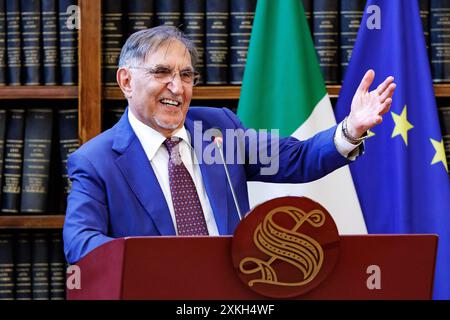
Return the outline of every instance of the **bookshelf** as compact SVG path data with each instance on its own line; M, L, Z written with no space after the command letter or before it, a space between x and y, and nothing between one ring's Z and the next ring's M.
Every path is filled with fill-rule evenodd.
M60 214L58 215L42 215L18 216L1 216L0 221L0 229L58 229L62 228L64 221L65 216Z
M122 93L118 87L102 87L101 74L101 0L77 0L81 10L78 49L79 66L78 73L78 86L8 86L0 87L0 100L17 100L26 99L49 100L58 100L73 99L77 100L78 105L79 123L78 130L80 141L84 143L102 132L102 105L105 101L116 100L124 100ZM62 228L64 220L64 215L55 215L50 213L43 215L19 215L21 216L0 215L0 229L17 228L21 229L34 228ZM194 88L193 100L239 100L241 86L199 86ZM434 84L436 98L450 98L450 84ZM331 98L338 98L341 85L327 85L327 92Z
M5 86L0 88L0 100L17 99L78 99L78 86Z
M194 87L193 96L193 100L235 100L239 99L241 88L240 86L200 86ZM103 89L103 98L109 100L120 100L124 99L121 90L118 88L110 87ZM331 85L327 86L327 90L331 98L332 97L337 97L341 86L335 85Z
M240 94L240 86L198 86L194 88L193 95L193 99L198 100L229 100L238 99ZM107 87L103 89L103 99L110 100L120 100L124 99L120 88L112 87Z
M79 99L79 86L21 86L13 87L5 86L0 88L0 100L40 99ZM240 86L199 86L194 88L193 100L235 100L239 99L241 88ZM100 100L124 100L121 90L115 87L106 87L101 89L101 96ZM434 84L435 96L438 98L443 98L450 97L450 84ZM331 98L338 98L341 87L340 85L327 85L327 92ZM91 125L92 121L87 121L87 126ZM86 95L85 100L90 96L83 92ZM98 94L94 97L98 100ZM100 131L93 134L97 135Z
M101 0L79 0L80 12L82 12L80 19L79 40L79 65L78 69L79 81L79 88L78 92L79 96L78 104L79 120L79 134L80 142L83 143L97 135L101 132L101 117L102 113L101 100L101 36Z
M241 88L240 86L199 86L194 88L193 99L198 100L235 100L239 99ZM123 100L124 98L120 89L118 88L110 87L108 88L104 88L102 92L102 98L106 100ZM450 97L450 84L434 84L435 96L439 98ZM338 98L341 87L341 85L328 85L326 86L328 94L332 98Z

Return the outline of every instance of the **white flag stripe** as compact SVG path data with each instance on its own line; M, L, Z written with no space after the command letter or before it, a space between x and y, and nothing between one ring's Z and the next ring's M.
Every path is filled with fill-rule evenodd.
M318 180L309 183L297 184L283 184L256 182L248 182L250 206L251 208L265 201L275 198L285 196L305 196L310 198L319 203L329 211L336 223L340 234L367 234L367 230L354 186L349 167L345 166ZM316 106L308 119L294 132L293 136L303 140L308 138L320 131L327 129L336 124L336 122L329 97L326 95Z

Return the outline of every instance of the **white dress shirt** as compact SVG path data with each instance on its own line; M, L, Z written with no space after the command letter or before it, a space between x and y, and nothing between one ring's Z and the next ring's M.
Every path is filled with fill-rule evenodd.
M163 193L169 209L174 227L178 236L174 210L169 181L168 167L169 155L167 150L163 143L166 139L162 134L138 120L129 108L128 117L129 121L132 128L140 142L153 169ZM183 126L172 135L182 140L179 144L180 155L183 162L194 182L205 217L209 235L214 236L219 235L217 226L205 187L203 181L200 168L185 128ZM347 141L342 134L342 121L338 126L334 138L334 142L339 153L353 161L356 157L357 153L353 152L357 146Z
M144 150L158 180L160 186L162 190L169 209L176 234L178 234L172 198L170 189L168 168L169 154L163 143L166 139L162 134L138 120L129 109L128 116L129 121L132 128L139 140ZM183 163L187 169L195 184L204 215L209 235L214 236L219 235L218 229L203 181L200 168L186 131L185 127L181 128L172 135L182 140L179 144L180 155Z
M363 142L359 142L358 144L353 144L348 141L344 137L342 128L343 122L341 122L337 127L334 137L334 141L337 151L343 156L347 158L352 161L354 161L359 154L359 150L358 146Z

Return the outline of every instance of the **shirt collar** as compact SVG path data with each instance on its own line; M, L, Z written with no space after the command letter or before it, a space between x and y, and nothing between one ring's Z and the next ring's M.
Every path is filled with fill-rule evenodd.
M136 118L130 108L128 114L128 119L132 128L142 145L150 161L151 161L163 143L167 139L162 134L151 127L145 124ZM188 134L186 128L183 126L175 132L172 136L180 138L182 142L186 143L189 148L192 148Z

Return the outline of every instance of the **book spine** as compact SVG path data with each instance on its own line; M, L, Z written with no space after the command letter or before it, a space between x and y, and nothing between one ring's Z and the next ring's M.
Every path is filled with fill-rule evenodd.
M6 11L5 0L0 0L0 86L2 86L6 85L6 30Z
M65 259L63 249L63 243L62 236L61 232L51 232L50 235L50 275L50 300L65 300L65 277L66 273L65 266Z
M15 300L31 300L32 296L32 288L31 284L32 280L31 267L31 242L29 233L21 233L23 232L17 234L15 244L15 280L16 278L15 287L16 287L15 294Z
M157 25L161 25L172 26L180 28L181 24L181 4L182 4L181 0L157 0L155 4L156 17L156 21Z
M14 236L12 232L0 230L0 300L14 300L14 288L15 284L14 273L14 257L13 250L14 240Z
M344 79L346 70L349 64L352 52L354 47L364 11L365 0L341 0L340 23L341 28L340 31L340 48L341 66L342 82Z
M305 15L311 34L312 34L312 8L313 10L312 0L302 0L303 7Z
M111 108L105 108L104 111L104 119L103 123L104 125L103 130L106 130L111 128L119 121L125 110L124 108L115 108L109 107Z
M426 47L427 51L429 51L430 39L430 10L430 1L428 0L419 0L419 4L420 12L421 19L424 33Z
M70 191L71 185L70 181L68 177L67 168L67 160L70 154L76 150L80 145L78 137L78 111L75 109L71 109L67 110L58 110L58 120L59 142L60 149L61 167L62 176L64 183L64 188L66 196Z
M20 17L20 0L6 0L6 13L7 35L7 65L8 85L21 85L21 68L22 64L21 55L21 37L20 24L21 26Z
M450 106L439 106L438 110L439 112L440 123L442 134L443 141L444 145L445 154L446 154L447 163L450 164ZM450 170L449 172L449 177L450 175Z
M116 73L123 41L123 23L122 2L114 0L102 0L102 52L102 66L103 84L106 86L117 86L116 77Z
M435 82L450 82L450 43L448 40L450 36L450 27L449 23L450 19L450 8L447 0L431 0L430 5L430 26L431 68L433 80Z
M43 83L46 85L56 85L59 83L57 70L59 65L58 54L58 18L57 13L56 0L42 0L42 34L43 42L42 40L43 56Z
M59 135L58 120L58 114L54 112L53 118L53 122L52 139L50 155L50 171L48 185L47 206L46 210L47 214L62 214L66 211L67 201L67 196L64 190L65 184L62 178L63 174L62 171L60 153Z
M77 71L78 63L78 32L75 25L68 23L71 19L71 16L76 13L70 9L77 4L77 0L59 0L58 4L59 32L59 57L60 69L61 85L76 85L78 81L78 75Z
M24 115L25 111L22 109L10 109L7 122L5 151L3 175L2 192L2 213L20 213L20 201L21 187L22 161L24 141Z
M127 0L127 16L128 36L135 32L149 28L154 25L154 0Z
M228 84L228 57L229 41L228 37L229 33L229 15L228 2L219 0L207 0L206 5L206 84L213 85L221 85Z
M52 109L28 109L26 113L26 117L23 165L21 203L21 213L41 213L46 212L48 197L51 151L53 120L53 113Z
M41 43L40 45L41 37L40 0L21 0L21 11L22 39L22 49L24 72L24 85L40 85L41 83L40 71L41 65Z
M315 0L313 3L313 37L316 50L318 55L319 63L326 84L335 84L339 82L339 10L339 2L336 0Z
M184 8L183 14L184 30L185 34L191 39L195 46L198 54L198 60L195 69L199 72L201 77L199 83L200 84L204 84L205 78L205 0L184 0L183 6Z
M230 83L236 85L242 84L242 82L247 56L256 6L256 0L231 0L230 11L230 35L229 39L230 43Z
M33 300L49 300L49 250L48 235L46 232L39 231L32 233L32 292Z
M1 198L2 192L2 188L1 188L3 180L3 171L4 157L5 143L6 123L6 110L4 109L0 109L0 200Z

